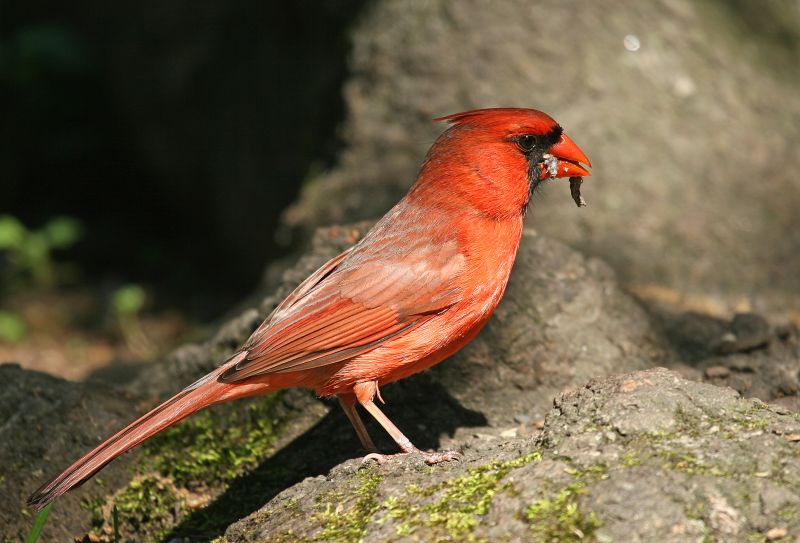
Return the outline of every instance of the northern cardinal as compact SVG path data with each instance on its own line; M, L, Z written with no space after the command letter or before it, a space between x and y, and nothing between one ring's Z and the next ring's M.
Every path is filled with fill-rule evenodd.
M403 453L421 454L429 465L457 458L457 452L421 452L372 402L380 393L378 387L432 367L463 347L483 328L504 293L521 237L523 223L532 190L545 178L591 175L580 163L591 166L589 160L549 115L532 109L501 108L476 110L438 118L452 125L434 142L410 191L354 246L323 265L283 301L229 360L106 440L28 497L28 504L40 508L91 477L113 459L148 438L206 406L294 386L314 389L319 396L337 396L365 449L378 461L389 457L378 454L355 408L356 402L372 415L397 443Z

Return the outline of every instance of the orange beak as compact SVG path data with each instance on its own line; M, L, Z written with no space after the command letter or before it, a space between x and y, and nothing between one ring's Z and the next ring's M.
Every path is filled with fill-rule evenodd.
M591 163L583 152L566 134L562 133L560 139L548 150L548 154L555 158L555 164L552 160L549 165L546 160L541 166L540 179L555 177L557 178L566 177L582 177L591 176L591 173L580 164L584 164L591 167Z

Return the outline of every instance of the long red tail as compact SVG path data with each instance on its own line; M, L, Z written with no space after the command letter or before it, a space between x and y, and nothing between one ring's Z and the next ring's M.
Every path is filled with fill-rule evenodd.
M237 386L218 382L216 378L222 367L218 369L159 405L112 436L74 463L58 476L35 491L27 500L28 505L40 509L61 495L86 481L110 462L122 454L145 440L197 411L220 401L230 399L230 390Z

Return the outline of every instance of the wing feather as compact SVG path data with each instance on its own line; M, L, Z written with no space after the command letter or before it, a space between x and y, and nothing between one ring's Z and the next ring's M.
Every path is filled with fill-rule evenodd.
M350 247L338 255L327 262L311 275L307 278L278 305L264 324L271 324L277 320L288 310L307 294L328 275L333 272L344 259L350 254L354 247Z
M242 348L248 354L219 377L223 382L234 382L265 374L299 371L340 363L407 331L456 303L461 298L456 280L463 267L464 258L455 239L446 239L435 243L430 240L404 236L402 232L388 235L384 232L379 245L364 242L332 259L299 286L273 313L269 320L260 326Z

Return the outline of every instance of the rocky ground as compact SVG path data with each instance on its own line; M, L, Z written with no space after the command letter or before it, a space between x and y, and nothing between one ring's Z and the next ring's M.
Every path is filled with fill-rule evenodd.
M578 541L765 541L795 537L800 529L800 463L800 419L756 400L744 400L732 390L686 380L666 369L652 369L589 382L581 388L557 395L541 432L532 437L484 438L478 434L460 443L465 455L464 461L432 469L415 457L379 467L350 459L324 476L309 478L283 492L258 511L229 527L222 540L227 542L286 541Z
M441 366L384 389L387 413L423 448L456 448L466 453L463 462L430 469L411 458L381 466L361 466L358 441L338 407L300 391L208 410L106 469L98 478L59 501L46 528L49 539L62 540L87 534L90 541L111 541L111 505L118 504L124 540L322 541L459 540L466 536L493 541L502 533L507 540L591 538L600 541L618 541L623 533L638 540L671 539L766 540L783 531L797 536L796 460L800 445L800 423L794 414L800 358L797 334L791 326L774 328L755 315L742 315L730 322L643 307L621 289L608 265L527 229L506 297L493 320L472 344ZM246 337L260 319L301 277L365 232L364 224L320 230L306 256L283 273L275 292L232 317L209 342L179 348L165 363L151 366L122 391L99 384L78 385L7 365L0 396L3 417L0 493L5 539L14 540L25 533L31 521L22 504L25 496L50 475L159 397L174 391L209 368ZM373 424L367 423L380 448L392 451L392 442ZM745 400L732 388L768 402ZM646 369L666 365L679 373Z

